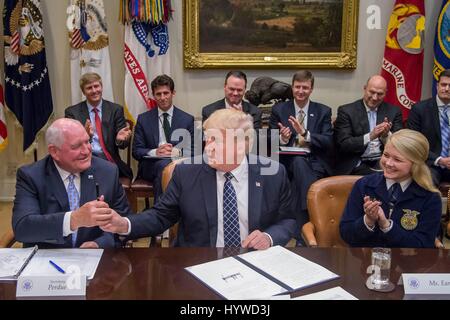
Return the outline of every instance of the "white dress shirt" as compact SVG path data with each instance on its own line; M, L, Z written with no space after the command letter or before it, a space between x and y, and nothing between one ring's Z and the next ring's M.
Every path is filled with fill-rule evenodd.
M173 104L168 111L162 111L162 110L158 108L158 116L159 140L159 144L157 145L161 145L167 143L164 132L163 125L164 118L163 113L165 113L169 114L168 119L170 126L172 125L173 113L174 109ZM156 150L158 149L151 149L148 153L149 156L155 157L156 155Z

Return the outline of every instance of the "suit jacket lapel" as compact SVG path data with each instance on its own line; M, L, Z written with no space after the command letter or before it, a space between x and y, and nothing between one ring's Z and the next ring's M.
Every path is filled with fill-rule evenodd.
M155 110L154 112L150 112L149 117L150 115L150 122L148 125L153 137L155 144L156 148L158 147L159 143L159 125L160 125L159 121L158 112L158 108L153 109Z
M110 107L108 107L108 103L104 100L103 99L102 106L102 134L105 145L105 146L109 146L110 141L108 141L108 135L107 133L109 129L109 126L113 124L113 122L111 119L112 115L112 111Z
M180 120L179 113L178 109L174 106L172 119L170 129L170 135L172 135L172 132L181 126L179 122Z
M437 136L438 137L438 141L441 142L441 130L440 126L439 109L435 98L433 98L433 102L431 110L430 109L431 115L431 120Z
M370 131L370 127L368 119L367 111L365 106L363 100L360 100L359 108L358 109L354 111L359 113L359 117L361 122L362 128L364 132L363 133L371 132ZM355 118L358 119L358 117Z
M304 116L307 117L307 130L311 132L311 133L315 133L316 132L315 130L316 122L318 117L317 110L317 104L311 101L309 107L308 112L309 113Z
M89 110L86 101L83 101L81 104L80 112L80 116L83 122L83 126L85 125L86 121L87 120L89 119L90 121Z
M96 195L95 178L95 172L94 170L91 166L90 168L80 174L80 206L81 206L87 202L94 200Z
M248 208L248 214L249 234L253 231L257 229L260 224L261 210L262 194L263 182L260 175L260 167L256 164L248 164L249 171L248 186L249 194L248 205L252 204Z
M47 174L48 182L47 187L48 185L49 190L54 196L60 205L62 211L68 211L70 210L67 193L65 186L57 169L51 157L48 155L47 164Z
M206 210L208 220L209 228L210 245L214 247L216 246L218 226L217 197L217 192L216 171L206 164L203 164L204 168L203 172L205 177L201 181L202 192Z

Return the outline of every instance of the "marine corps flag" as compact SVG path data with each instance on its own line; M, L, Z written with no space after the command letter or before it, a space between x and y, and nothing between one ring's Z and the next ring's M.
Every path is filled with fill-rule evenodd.
M433 74L432 91L433 97L436 96L437 91L436 86L438 79L439 74L444 70L450 68L450 35L449 31L450 19L450 1L446 0L443 0L436 28L436 31L434 43L434 57Z
M88 72L94 72L100 75L102 79L103 89L103 98L110 101L114 101L111 71L111 66L109 48L109 38L107 32L107 27L103 1L101 0L70 0L68 10L67 8L68 17L66 22L69 33L69 43L71 47L71 82L72 104L76 104L80 102L84 99L79 85L79 81L82 75Z
M7 137L7 129L5 113L4 107L3 102L4 104L3 93L3 88L0 84L0 151L3 151L6 147L8 142Z
M396 0L389 22L386 39L384 56L381 74L387 81L387 92L385 100L390 103L401 107L403 115L403 119L406 120L412 105L421 99L421 95L423 64L423 49L424 43L423 39L425 28L425 9L423 0Z
M46 59L40 0L5 0L3 16L5 55L5 98L6 106L12 111L23 128L23 150L26 151L33 143L37 134L46 124L53 110L51 91Z
M136 123L138 115L156 106L156 102L151 97L151 90L150 86L151 82L157 75L164 74L170 75L171 68L170 64L168 23L172 13L170 0L122 0L121 13L121 20L125 25L124 48L125 80L125 87L124 94L126 117Z

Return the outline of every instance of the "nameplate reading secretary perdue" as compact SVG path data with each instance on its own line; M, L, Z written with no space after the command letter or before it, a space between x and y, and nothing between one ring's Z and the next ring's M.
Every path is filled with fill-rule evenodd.
M69 275L36 276L20 276L17 281L16 296L19 297L54 297L77 296L86 296L86 276L78 274L71 274Z
M432 294L436 295L440 294L445 295L450 295L450 273L402 273L404 289L406 295L428 294Z

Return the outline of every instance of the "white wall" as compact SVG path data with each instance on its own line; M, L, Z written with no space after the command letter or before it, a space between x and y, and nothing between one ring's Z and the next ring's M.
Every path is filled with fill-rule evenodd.
M358 52L357 68L353 70L313 70L316 80L312 99L329 105L335 114L339 105L358 99L362 94L362 87L370 75L380 72L384 49L384 41L387 25L395 0L361 0L359 9ZM195 116L200 116L202 106L223 96L223 82L225 73L229 70L183 70L182 0L173 0L174 18L169 27L170 33L172 73L176 87L175 103ZM64 110L70 103L70 82L69 49L65 24L68 0L41 0L43 12L47 59L52 89L54 113L57 118L63 116ZM22 155L22 137L21 128L16 126L12 117L9 113L7 117L8 123L9 145L5 152L0 153L0 199L10 199L15 194L15 168L33 161L32 155ZM123 37L123 27L118 21L120 0L104 0L110 39L110 49L113 68L112 71L114 91L116 102L123 104L123 89L124 71L122 59ZM427 22L426 26L424 71L422 97L429 97L431 93L431 78L434 32L441 1L425 0ZM294 70L263 70L243 70L248 74L249 85L256 77L266 75L290 83ZM381 30L368 30L366 26L367 15L366 11L369 5L379 5L381 9ZM42 137L38 141L38 157L42 158L47 153ZM3 42L0 46L0 56L3 57ZM0 7L3 8L4 0L0 0ZM1 71L0 78L3 84L3 71ZM1 59L0 68L3 69L3 59ZM1 30L3 30L2 21L0 21Z

